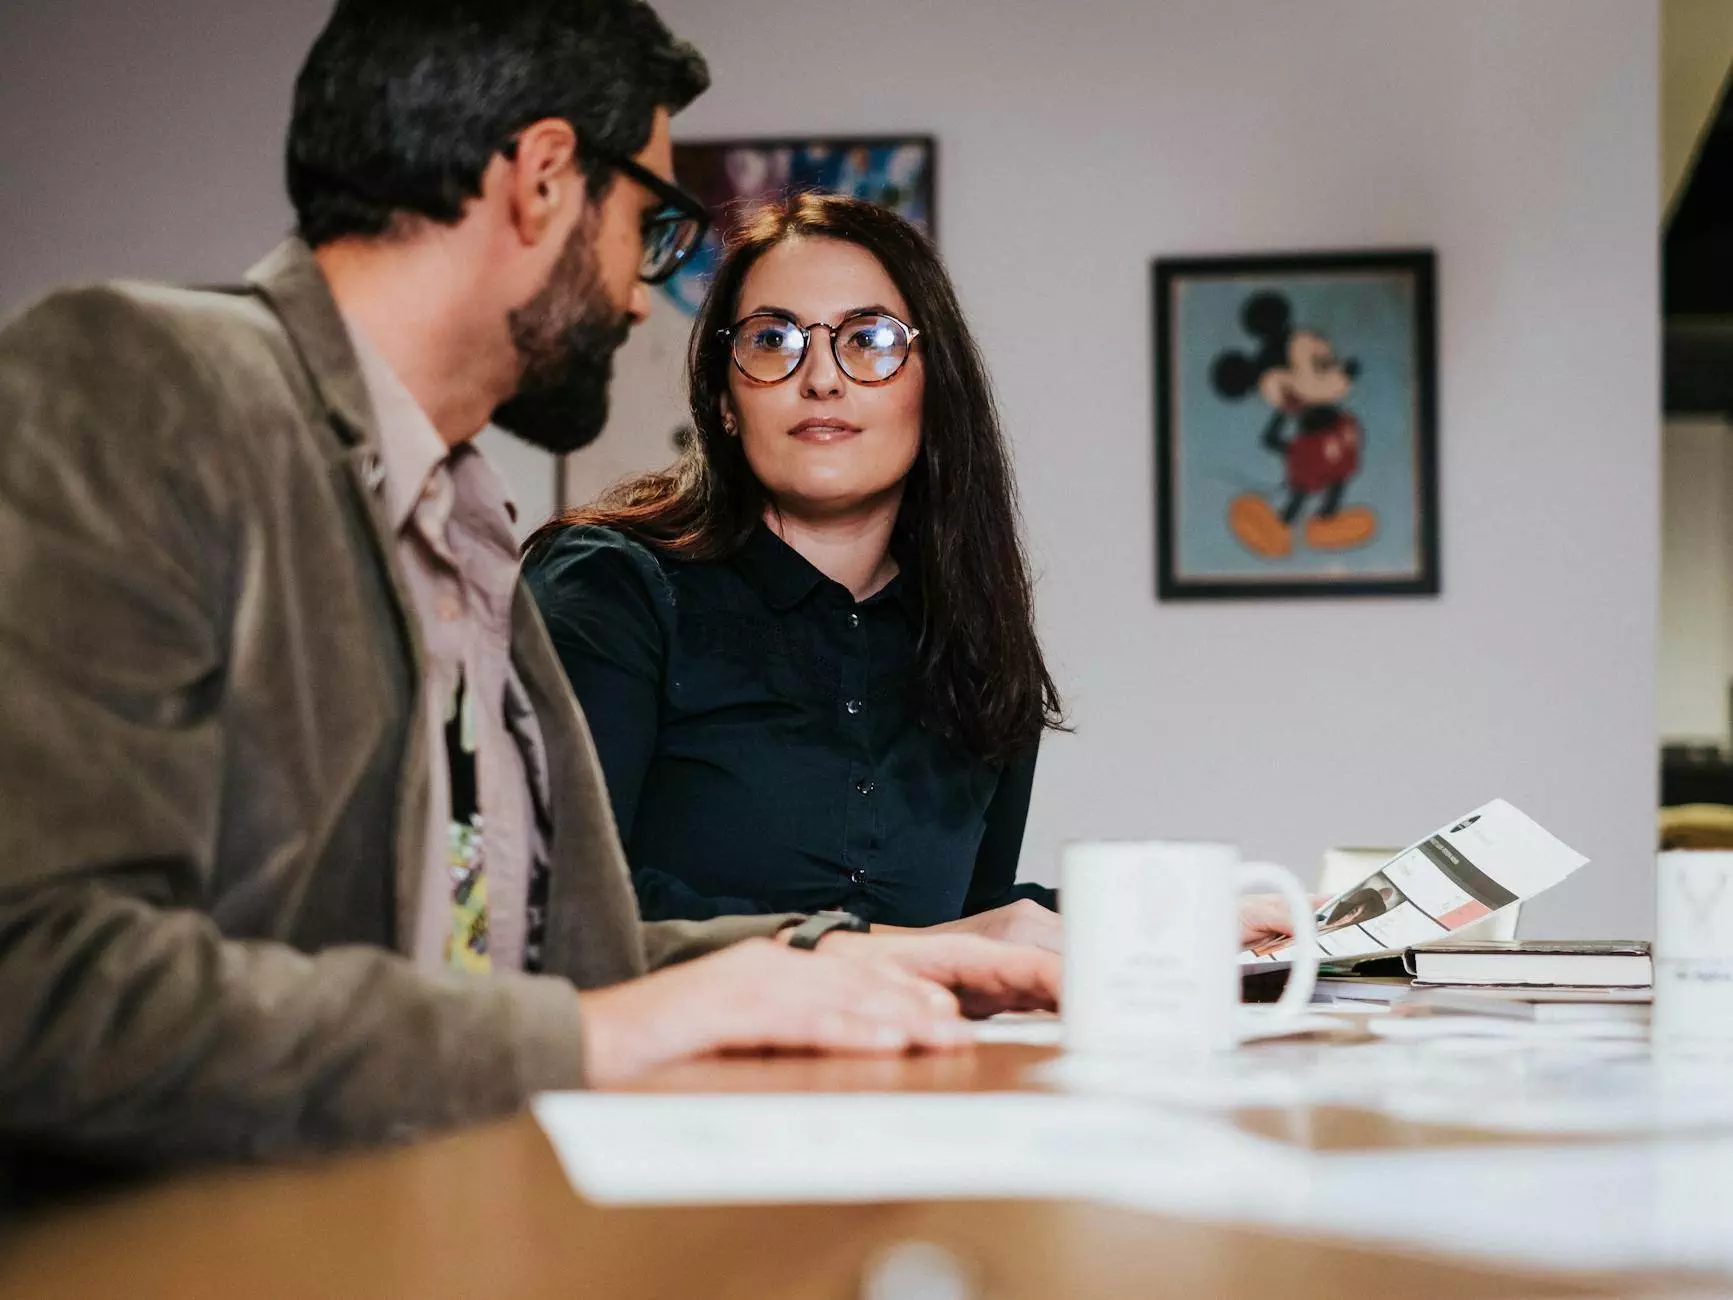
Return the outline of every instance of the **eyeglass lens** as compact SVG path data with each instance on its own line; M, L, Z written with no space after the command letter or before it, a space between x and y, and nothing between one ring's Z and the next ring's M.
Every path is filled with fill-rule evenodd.
M895 375L908 359L913 337L908 327L892 316L870 314L846 318L833 329L831 344L838 367L853 381L866 384L882 383ZM734 330L733 353L737 366L749 377L760 382L776 382L787 378L799 368L806 351L809 334L784 317L755 315L739 323Z
M653 283L666 279L693 250L702 234L700 222L677 212L659 214L646 223L643 232L643 256L640 268L640 278Z

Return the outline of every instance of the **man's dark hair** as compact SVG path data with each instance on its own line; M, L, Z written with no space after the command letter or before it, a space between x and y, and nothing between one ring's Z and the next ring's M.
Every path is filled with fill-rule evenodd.
M676 39L643 0L340 0L297 77L287 148L287 182L301 237L315 247L343 237L383 235L400 215L416 215L449 225L460 220L465 200L478 196L487 162L520 130L541 119L569 121L579 137L580 162L591 197L600 197L614 174L605 156L631 157L647 144L657 106L678 112L707 87L710 74L696 49Z

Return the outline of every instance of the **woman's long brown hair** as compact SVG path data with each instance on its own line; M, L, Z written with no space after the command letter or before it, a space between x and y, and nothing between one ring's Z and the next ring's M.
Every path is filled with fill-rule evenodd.
M902 293L921 332L925 379L920 450L908 476L896 528L898 553L917 557L924 617L919 639L915 708L923 724L984 761L1002 763L1034 744L1043 729L1061 727L1061 702L1040 650L1013 477L987 375L950 281L932 245L915 227L888 210L856 199L808 194L763 207L732 239L693 329L686 380L695 435L673 466L618 483L593 504L567 511L536 532L525 546L530 560L560 531L575 524L608 526L685 561L720 561L737 553L766 513L767 499L739 444L723 427L721 398L728 392L730 353L723 331L733 324L745 275L768 250L793 237L824 237L852 243L875 255Z

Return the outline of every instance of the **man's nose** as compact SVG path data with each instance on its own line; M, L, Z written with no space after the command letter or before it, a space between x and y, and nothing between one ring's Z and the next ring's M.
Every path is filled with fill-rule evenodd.
M649 286L639 280L634 284L627 306L627 315L632 325L640 325L646 321L651 311L651 296Z

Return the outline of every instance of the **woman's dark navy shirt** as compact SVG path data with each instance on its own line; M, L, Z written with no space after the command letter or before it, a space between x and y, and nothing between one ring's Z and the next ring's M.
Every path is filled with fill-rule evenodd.
M910 706L922 609L914 577L906 572L861 603L762 525L728 561L693 563L666 556L605 527L568 527L533 558L525 573L594 736L645 919L699 919L720 915L843 908L880 923L924 927L1030 896L1054 906L1052 890L1014 884L1035 765L1035 750L1001 769L980 761L919 725Z

